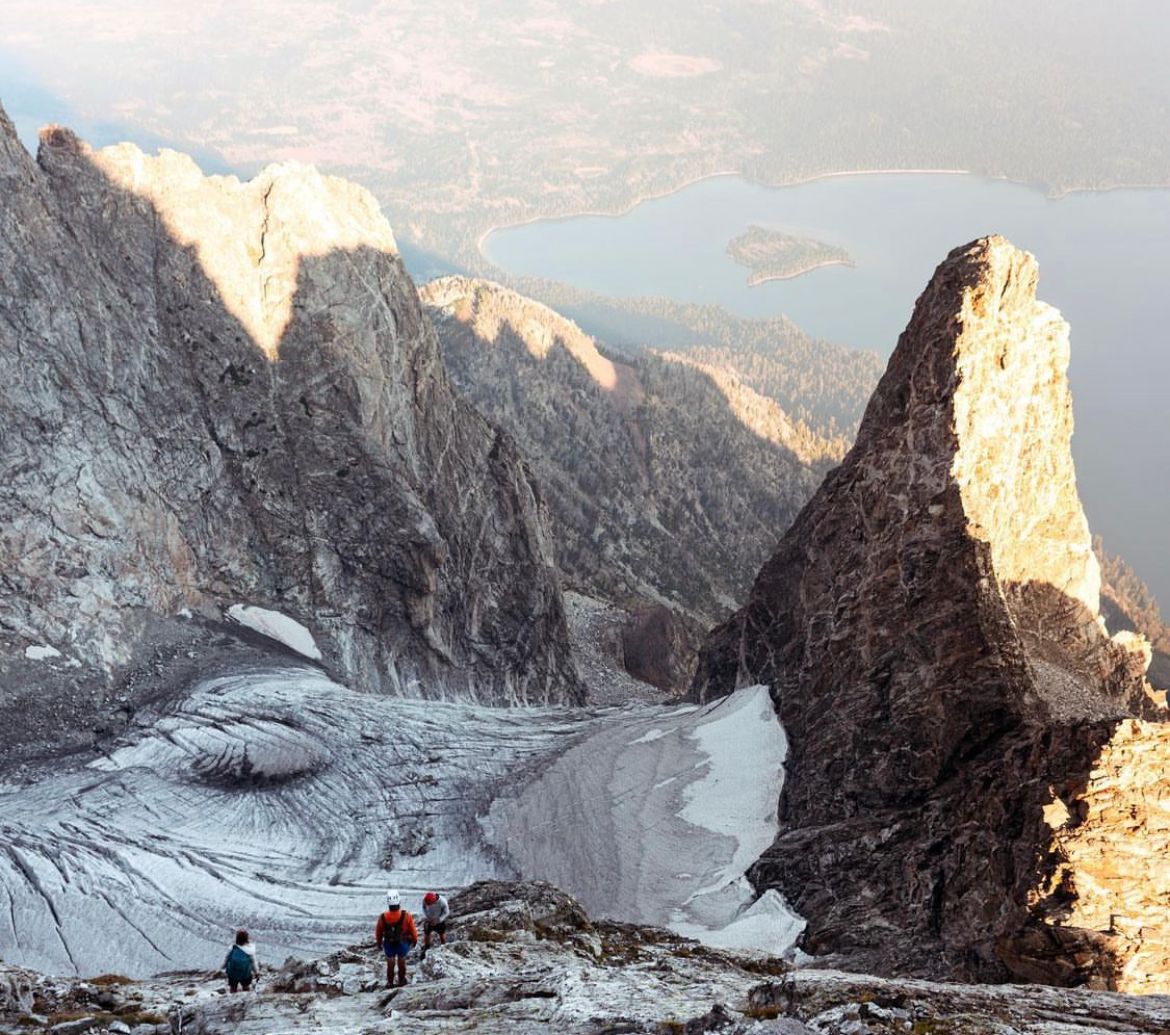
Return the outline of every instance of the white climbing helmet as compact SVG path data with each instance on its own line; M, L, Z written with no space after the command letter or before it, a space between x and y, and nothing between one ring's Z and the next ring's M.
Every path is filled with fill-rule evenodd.
M388 890L386 895L388 908L392 909L399 908L401 903L401 897L398 891L394 889Z

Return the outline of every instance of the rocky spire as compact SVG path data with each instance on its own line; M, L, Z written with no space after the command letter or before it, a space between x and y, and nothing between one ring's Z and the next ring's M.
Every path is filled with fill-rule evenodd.
M203 175L189 158L166 151L153 158L128 145L94 151L65 129L47 129L34 166L0 118L0 173L6 189L0 218L0 516L5 560L0 597L0 666L10 680L52 684L54 665L22 666L26 645L49 644L80 669L60 673L76 682L79 670L113 682L162 641L171 645L236 602L285 612L312 630L334 675L356 687L419 694L466 693L489 701L562 700L578 696L540 500L511 441L459 398L446 379L436 340L376 203L365 190L299 165L273 166L249 183Z
M1046 802L1074 798L1119 719L1155 708L1142 675L1148 655L1134 638L1110 639L1098 615L1099 574L1076 490L1072 460L1067 327L1055 310L1035 300L1037 268L1033 258L994 236L956 250L941 264L919 301L866 412L855 446L808 504L760 573L745 607L711 635L701 658L695 691L704 698L753 681L768 682L791 744L781 808L784 832L753 872L758 883L781 887L809 922L809 948L867 953L873 966L912 965L1001 975L1018 932L1041 921L1037 887L1056 864L1051 829L1042 816ZM1054 979L1114 973L1103 949L1094 962L1054 971Z

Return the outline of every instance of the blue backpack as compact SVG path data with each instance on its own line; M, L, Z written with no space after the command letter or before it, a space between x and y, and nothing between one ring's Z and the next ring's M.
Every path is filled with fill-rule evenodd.
M226 973L229 981L243 982L251 980L253 969L253 957L237 944L229 951L225 965Z

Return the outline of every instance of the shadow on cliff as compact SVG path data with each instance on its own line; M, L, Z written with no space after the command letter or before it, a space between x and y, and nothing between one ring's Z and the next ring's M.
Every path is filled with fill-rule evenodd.
M1001 593L1013 617L1010 637L1002 631L998 659L979 657L965 640L977 630L955 630L942 615L924 624L887 612L866 621L910 625L850 679L836 679L834 662L820 655L828 670L814 692L796 693L791 672L799 657L778 654L752 670L753 678L773 684L777 712L791 740L779 815L781 835L748 872L756 888L778 887L809 922L803 946L812 953L845 953L850 966L984 980L1025 980L1065 986L1118 987L1129 945L1109 918L1093 929L1077 926L1080 894L1065 846L1089 816L1086 793L1101 771L1102 759L1128 718L1164 719L1166 711L1136 685L1144 657L1110 641L1086 605L1047 583L1005 584ZM931 698L925 701L914 674L942 662L950 650L958 663L930 684ZM980 685L971 675L990 663L1001 666L1005 675ZM1137 884L1152 879L1139 869L1130 875ZM823 645L832 653L830 627ZM1161 917L1130 918L1152 924Z
M112 457L136 483L117 487L140 508L120 515L117 535L53 545L56 566L77 580L119 571L105 633L142 651L143 609L172 616L182 608L250 602L292 615L316 634L329 670L353 687L424 696L456 694L494 704L579 699L558 588L541 546L540 501L513 443L453 393L415 291L398 256L366 246L301 259L290 312L273 362L231 311L192 246L177 242L150 201L111 182L72 133L54 128L43 134L33 182L73 252L61 256L79 280L89 279L102 313L77 311L77 323L98 317L102 324L81 332L82 348L44 349L55 383L71 386L78 403L60 419L69 424L89 420L86 447L94 457ZM42 607L50 614L69 586L44 581ZM136 653L114 682L136 667Z
M820 952L855 951L865 966L994 979L1040 976L1061 984L1117 983L1119 943L1108 943L1109 915L1101 917L1099 879L1060 868L1103 758L1131 728L1130 717L1159 715L1140 678L1145 656L1106 635L1094 611L1095 568L1072 468L1067 326L1037 300L1035 259L994 236L954 249L928 283L867 407L856 443L794 523L759 574L745 608L710 635L694 688L700 698L751 682L768 683L790 743L780 807L781 835L751 871L755 885L780 888L808 920L807 945ZM1073 933L1085 947L1045 956L1047 942Z
M815 954L842 953L849 969L904 970L936 977L1117 988L1134 940L1116 929L1110 916L1093 929L1077 925L1081 894L1067 848L1091 816L1086 794L1101 775L1103 759L1129 717L1165 718L1153 699L1132 692L1133 656L1109 642L1086 607L1049 584L1006 585L1004 596L1063 615L1079 638L1060 641L1040 637L1036 626L1018 629L1022 652L1015 660L1031 672L1038 696L970 695L960 666L929 708L899 698L914 682L897 685L892 673L917 671L930 656L929 645L912 632L879 656L864 673L833 696L794 697L781 678L773 698L790 743L780 807L780 836L748 872L756 888L779 887L799 914L810 919L802 947ZM1098 661L1105 654L1116 661L1115 677L1102 680ZM848 757L825 747L826 738L853 744ZM1154 879L1139 864L1130 876L1136 885ZM1126 918L1139 927L1162 921L1152 916ZM1146 803L1135 794L1133 816ZM857 711L871 718L853 722Z
M457 278L424 287L452 377L472 402L515 433L537 467L555 519L558 565L570 583L585 593L618 601L638 615L624 631L619 652L630 672L662 688L683 692L693 674L697 648L708 625L727 613L729 602L745 596L749 579L815 488L820 471L793 451L744 422L714 378L703 368L650 355L627 362L602 354L592 339L550 309L489 282Z

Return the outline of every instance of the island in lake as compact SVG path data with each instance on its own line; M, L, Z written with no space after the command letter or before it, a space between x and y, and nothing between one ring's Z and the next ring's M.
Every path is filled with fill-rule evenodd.
M727 251L734 261L749 268L752 272L748 279L749 286L754 286L769 280L794 278L819 267L836 264L853 266L854 262L848 252L842 248L814 239L794 236L752 224L746 232L728 242Z

